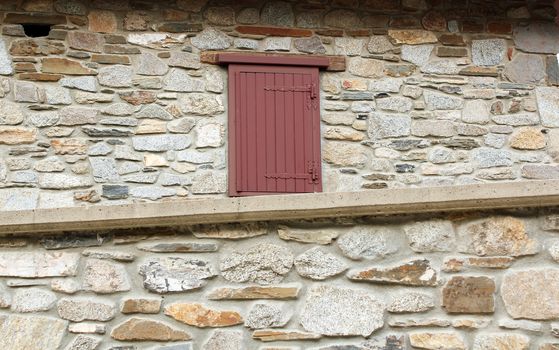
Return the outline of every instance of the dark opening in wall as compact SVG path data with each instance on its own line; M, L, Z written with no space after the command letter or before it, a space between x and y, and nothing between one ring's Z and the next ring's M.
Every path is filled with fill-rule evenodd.
M47 24L22 24L24 31L25 35L29 37L45 37L49 35L51 29L51 25Z

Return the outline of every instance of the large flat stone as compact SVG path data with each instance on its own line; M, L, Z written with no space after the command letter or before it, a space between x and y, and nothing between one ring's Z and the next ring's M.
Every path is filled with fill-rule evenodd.
M34 278L65 276L76 276L80 255L76 253L56 252L52 253L32 252L0 252L0 276L11 277Z
M144 318L135 317L129 319L118 325L111 331L111 338L122 341L175 341L190 340L191 336L184 331L163 322Z
M63 319L75 322L80 322L85 320L98 321L107 321L113 319L116 313L116 305L111 301L103 299L99 299L88 297L77 297L73 298L64 298L60 299L57 305L58 315Z
M144 288L157 293L181 292L200 288L206 284L206 279L213 278L216 274L212 267L208 262L194 259L188 259L177 257L166 257L168 258L152 259L147 261L139 266L139 273L143 278Z
M540 114L541 120L542 125L546 127L559 127L559 88L555 87L538 87L534 90L536 91L537 102Z
M50 317L9 315L0 328L0 349L6 349L37 350L58 349L61 344L68 322Z
M352 270L347 273L347 277L351 280L360 281L364 281L382 284L392 284L414 286L437 286L437 271L433 268L428 260L423 259L421 260L414 260L401 263L395 266L381 267L372 267Z
M555 54L559 52L559 40L556 39L559 37L559 28L551 22L545 23L539 23L535 22L525 27L517 26L514 31L513 38L516 48L527 52L540 53Z
M443 297L442 304L443 308L449 313L470 314L493 313L495 309L495 303L494 296L496 287L493 279L485 276L453 276L445 285L442 292Z

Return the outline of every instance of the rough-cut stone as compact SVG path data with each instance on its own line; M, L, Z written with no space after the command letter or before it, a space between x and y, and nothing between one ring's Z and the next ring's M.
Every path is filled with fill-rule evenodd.
M187 253L208 252L212 252L217 251L218 247L216 243L211 242L185 241L170 241L168 242L163 242L145 243L138 245L138 249L149 252L162 253Z
M192 45L201 50L223 50L229 48L232 44L232 39L224 33L212 27L208 27L200 33L193 38L191 40Z
M276 328L285 326L288 322L291 317L291 315L283 310L279 305L271 304L256 304L250 310L245 321L245 326L251 329L255 329Z
M340 274L348 268L346 264L334 255L327 252L319 247L315 247L308 250L296 257L294 264L298 273L302 276L317 280L322 280Z
M110 11L93 10L89 12L88 17L89 30L94 32L103 33L112 33L116 32L117 28L117 19L114 12Z
M101 339L92 337L91 336L81 335L77 335L73 340L65 349L66 350L93 350L97 349L97 348L101 342Z
M472 100L465 102L462 111L462 121L467 123L480 124L487 124L491 120L489 112L489 108L486 102L482 100Z
M111 338L122 341L175 341L190 340L191 336L184 331L176 328L166 323L159 321L137 317L133 317L116 326L111 332Z
M472 158L477 164L479 168L489 168L496 167L511 166L513 163L512 157L510 152L505 150L501 150L483 147L475 149L472 153Z
M538 244L535 240L530 238L526 232L525 226L523 221L512 217L492 217L485 220L463 226L459 231L458 237L459 241L458 248L460 252L475 254L479 256L519 256L536 254L539 250Z
M89 178L81 177L59 173L51 173L47 174L44 174L39 177L39 187L43 189L53 189L57 190L90 187L93 183Z
M51 317L10 315L5 320L0 330L0 348L5 349L20 349L33 350L58 349L62 342L67 324L67 322Z
M102 52L103 44L104 40L102 35L96 33L80 31L69 31L67 37L68 45L74 49L87 51L92 52Z
M412 293L401 294L393 297L392 301L387 307L387 311L393 313L411 313L424 312L434 308L434 302L433 297L427 294L415 292L410 292Z
M427 90L424 93L425 101L427 105L427 109L432 110L451 110L460 109L463 107L463 103L462 99L455 97L449 96L445 94L434 92Z
M384 65L382 61L371 59L356 57L350 60L349 67L348 69L351 74L362 77L369 78L379 78L383 76Z
M139 266L139 273L143 278L143 283L145 288L153 292L159 293L180 292L186 291L203 287L206 283L206 279L213 278L216 274L210 264L206 261L176 257L162 258L149 260Z
M210 147L219 147L223 145L225 132L223 125L219 123L208 123L204 125L199 125L196 129L197 132L196 145L197 148Z
M338 142L329 142L324 145L323 152L323 160L336 166L349 167L364 168L368 158L364 148L361 145L349 144Z
M559 275L559 270L551 268L543 268L541 269L536 269L511 272L505 275L501 285L500 293L502 297L506 309L509 315L515 319L520 318L535 320L549 320L559 318Z
M80 322L85 320L98 321L107 321L114 318L116 310L115 304L110 301L102 299L93 299L90 297L77 297L73 298L64 298L60 299L57 305L58 315L63 319L75 322Z
M65 276L76 276L79 260L79 254L75 253L53 252L54 253L31 252L0 252L0 276L10 277L35 278Z
M414 260L402 263L396 266L390 267L373 267L356 270L350 270L347 275L348 279L359 281L365 281L384 284L396 284L414 286L437 286L437 271L433 268L428 260L424 259L422 260Z
M367 48L370 53L376 54L385 53L394 49L395 48L389 40L387 36L377 35L372 35L367 45Z
M13 102L2 100L0 103L0 125L16 125L21 123L24 119L24 115L19 105Z
M502 74L511 81L517 83L538 83L545 78L545 70L544 61L541 56L519 53L514 56L513 60L506 65Z
M484 313L493 313L495 309L494 292L495 294L495 283L493 279L485 276L474 277L472 276L453 276L445 285L442 292L443 298L442 305L448 313L471 313L475 314Z
M101 183L106 182L113 182L118 181L119 177L116 166L116 162L113 158L97 157L90 157L89 161L91 165L92 172L95 182Z
M492 66L500 64L505 56L507 47L505 39L485 39L483 40L472 40L472 60L473 64L480 66Z
M388 35L392 41L396 44L406 44L413 45L434 43L438 42L436 35L431 31L411 29L409 30L388 30Z
M379 226L365 226L361 227L357 227L346 233L337 239L336 243L344 255L352 259L374 259L381 258L393 253L397 250L396 246L390 242L390 237L394 234L391 230L387 228Z
M132 143L135 150L139 151L143 151L160 152L174 150L182 150L189 147L192 141L190 136L186 135L174 135L169 134L169 135L140 136L132 138Z
M222 100L220 96L214 96L210 95L193 93L186 96L179 102L181 102L180 107L182 112L186 114L193 114L207 116L212 116L223 113L225 110Z
M401 56L402 60L410 62L418 66L422 66L428 62L432 52L434 48L434 45L402 45L401 49L402 51Z
M466 350L467 348L466 344L463 338L460 334L456 333L422 332L415 332L410 334L409 335L410 343L412 347L421 349L440 350Z
M461 258L457 257L455 258L447 257L443 264L442 270L449 273L462 271L468 267L480 268L497 269L505 269L511 266L514 261L514 258L508 257L477 257Z
M266 285L280 282L283 278L291 269L294 259L292 253L287 249L281 246L263 243L246 250L233 252L230 256L221 259L220 268L223 276L226 280L239 283L246 282L255 282L259 284Z
M196 54L185 52L171 52L168 62L168 65L174 67L179 67L189 69L197 69L201 68L200 57Z
M326 285L319 285L312 287L306 298L300 317L301 324L305 330L329 336L347 336L360 335L367 338L374 331L382 327L384 323L383 316L385 305L378 299L369 293L363 290L337 287Z
M223 174L212 172L203 172L196 175L192 181L191 192L194 194L209 194L224 193L226 190L226 178L225 174Z
M243 337L243 333L240 331L216 330L212 332L209 338L202 347L202 350L214 350L237 349L242 349Z
M312 54L322 54L326 53L326 49L323 45L321 40L319 36L314 36L309 38L298 38L294 40L294 45L297 50L301 52Z
M113 66L104 67L99 70L98 80L100 84L105 86L112 87L128 87L132 86L132 79L134 72L132 68L122 65L115 65Z
M359 16L354 12L349 10L341 9L336 9L327 13L324 17L324 25L337 28L348 28L359 27L361 21Z
M14 71L12 65L12 59L7 50L6 45L4 40L0 40L0 75L12 75Z
M411 249L416 252L423 253L442 251L449 251L453 250L455 243L455 237L453 225L450 221L433 219L433 220L418 222L405 226L404 230L407 236Z
M261 22L268 25L284 27L290 27L294 25L294 15L291 4L287 2L283 1L273 1L271 2L267 2L262 9L260 15Z
M337 238L340 234L340 231L336 229L323 228L309 229L297 228L281 225L277 227L278 236L282 239L290 241L291 240L303 243L312 243L326 245L331 243L333 239Z
M126 314L138 313L147 314L158 314L161 308L162 298L127 298L122 301L120 305L120 309L121 313Z
M541 120L542 125L546 127L559 127L559 88L555 87L536 87L535 91L536 91L537 102Z
M235 311L224 311L214 310L198 303L184 303L178 302L165 306L164 311L165 315L169 316L178 321L193 326L201 328L210 327L224 327L236 325L243 322L241 315Z
M0 144L13 145L23 144L27 144L35 142L37 137L37 131L31 128L13 127L9 126L5 127L0 126Z
M535 22L530 24L527 26L518 26L515 28L513 38L515 46L519 49L527 52L540 53L555 54L559 52L559 42L556 40L559 35L559 30L556 25L550 22L549 23L541 22Z
M232 287L224 287L216 289L209 293L207 297L211 300L240 300L263 299L296 299L302 286L298 285L282 285L280 286L254 286L234 288Z
M55 294L49 291L39 288L28 288L24 289L18 289L14 294L11 307L13 311L23 313L47 311L53 308L57 299Z
M512 148L524 150L535 150L545 148L546 144L545 137L541 129L533 128L520 128L513 133L510 140L510 145Z
M105 294L126 291L131 289L129 278L123 265L99 259L89 258L85 264L83 290L90 290L96 293Z
M472 349L475 350L529 350L530 339L526 335L516 334L498 333L500 334L481 334L477 335L474 341Z
M230 239L240 239L259 236L267 234L267 226L257 223L234 223L230 224L202 225L195 225L190 228L193 235L198 238Z

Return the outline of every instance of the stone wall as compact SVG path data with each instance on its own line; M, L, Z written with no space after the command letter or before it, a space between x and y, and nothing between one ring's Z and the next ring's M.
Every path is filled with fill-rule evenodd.
M516 210L417 216L342 218L334 220L269 222L47 235L37 238L3 237L0 243L0 349L12 350L99 349L219 350L272 349L295 350L398 350L402 349L547 350L559 349L559 247L559 217L556 210Z
M87 205L91 203L115 204L137 200L169 200L211 195L225 196L227 171L226 68L200 62L200 53L206 50L232 50L342 55L348 59L346 72L321 72L323 180L325 191L353 191L410 186L431 186L558 177L559 103L559 75L556 54L559 50L559 29L553 25L554 10L551 1L356 1L261 2L195 1L116 1L32 0L28 1L2 1L0 8L2 22L0 48L0 149L0 210L10 210ZM47 37L27 37L22 23L47 24L52 27Z

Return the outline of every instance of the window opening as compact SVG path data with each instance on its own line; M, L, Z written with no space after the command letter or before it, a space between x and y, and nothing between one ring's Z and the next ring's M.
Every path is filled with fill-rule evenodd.
M20 24L23 26L24 32L27 37L45 37L49 35L51 29L51 25L45 24Z

